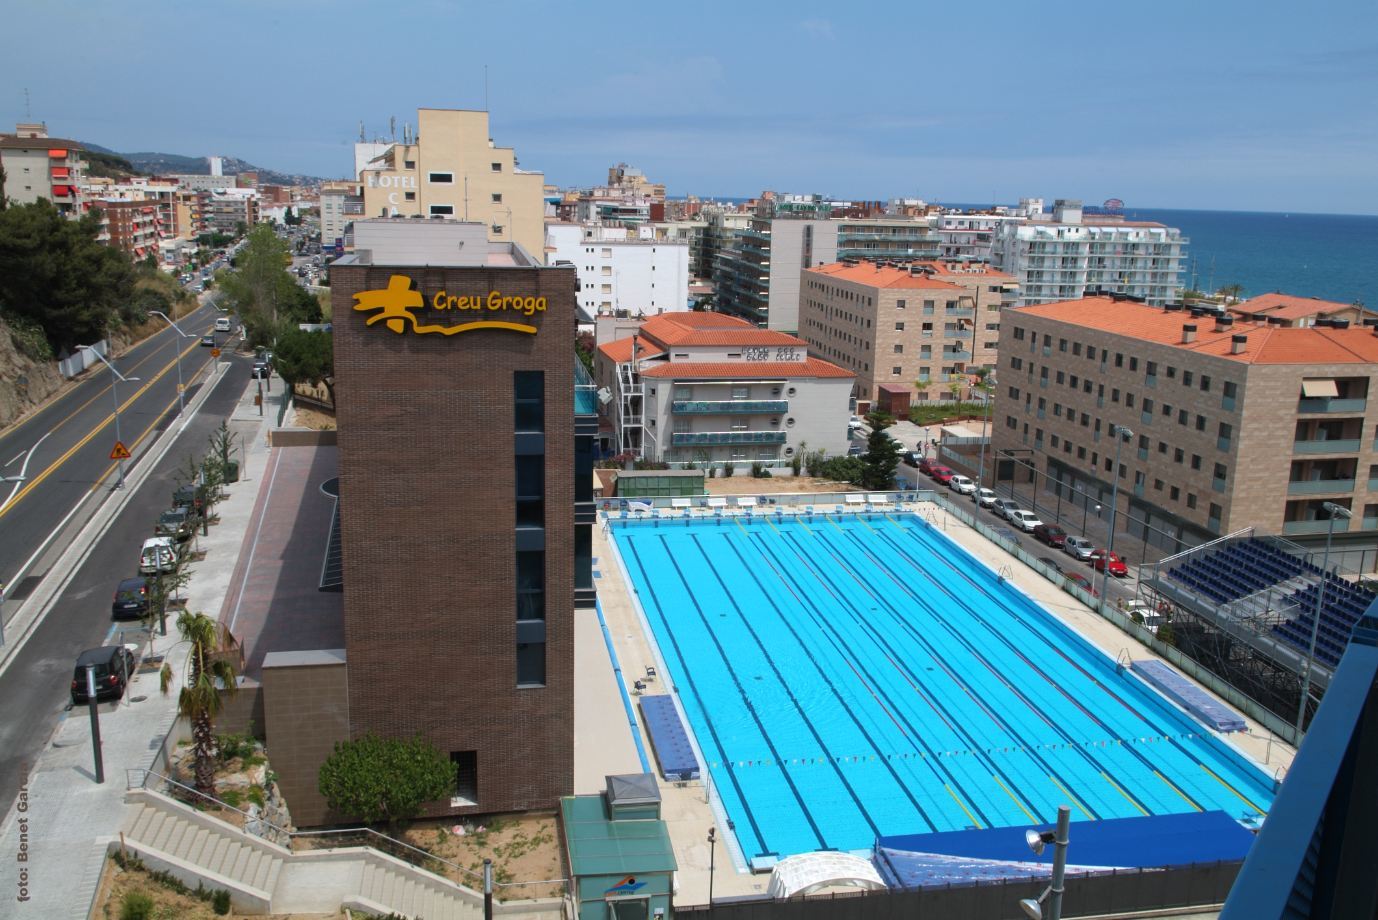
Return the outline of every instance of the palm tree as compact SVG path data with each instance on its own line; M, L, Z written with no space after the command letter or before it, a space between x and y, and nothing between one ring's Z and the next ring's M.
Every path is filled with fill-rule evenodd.
M1231 301L1238 302L1241 300L1244 289L1242 285L1236 283L1220 288L1217 293L1224 296L1227 302Z
M947 388L950 393L954 404L960 401L963 388L963 384L960 379L954 379L948 383Z
M222 708L221 688L231 696L237 689L235 666L219 653L226 645L219 623L205 614L182 611L176 624L184 642L191 644L186 684L179 691L178 713L191 722L196 791L213 799L215 792L214 778L216 755L214 720ZM167 696L173 677L170 666L165 662L160 676L161 692Z
M927 400L927 391L932 382L928 375L923 375L914 380L914 385L917 391L920 400Z

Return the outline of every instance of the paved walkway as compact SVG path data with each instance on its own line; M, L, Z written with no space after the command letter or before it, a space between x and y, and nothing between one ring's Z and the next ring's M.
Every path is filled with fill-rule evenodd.
M109 841L115 838L126 816L126 770L147 768L175 719L176 694L160 695L158 670L153 669L136 674L123 701L99 707L105 782L96 784L90 724L85 707L73 709L62 722L49 748L38 757L16 811L0 833L0 892L0 917L47 918L86 917L96 890ZM189 610L213 613L220 608L258 489L257 474L263 470L268 454L266 440L269 418L258 419L250 386L232 417L231 430L244 447L240 460L245 473L240 482L226 488L227 498L215 507L220 522L210 528L210 535L196 538L206 558L192 565L192 580L186 592ZM181 684L187 649L171 627L169 636L153 638L152 654L164 654L174 670L174 687Z

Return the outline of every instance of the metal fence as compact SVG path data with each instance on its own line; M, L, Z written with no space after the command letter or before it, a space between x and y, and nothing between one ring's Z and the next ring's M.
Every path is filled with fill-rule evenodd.
M108 340L102 339L87 349L80 349L57 362L60 373L66 378L70 379L101 360L92 351L102 356L108 356L109 351Z

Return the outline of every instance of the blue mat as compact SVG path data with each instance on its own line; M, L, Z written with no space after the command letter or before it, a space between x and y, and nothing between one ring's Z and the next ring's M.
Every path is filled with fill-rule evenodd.
M668 781L699 779L700 767L672 698L667 695L641 696L640 704L644 722L650 735L655 754L660 766L662 777Z
M1130 669L1149 684L1176 702L1204 723L1218 731L1224 732L1243 731L1247 724L1239 715L1216 701L1206 692L1164 662L1157 660L1134 660Z

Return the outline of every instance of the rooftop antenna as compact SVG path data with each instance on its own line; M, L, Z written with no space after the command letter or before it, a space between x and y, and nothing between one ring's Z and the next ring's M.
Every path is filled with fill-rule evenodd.
M390 140L395 141L396 139L396 127L395 123L396 121L395 116L390 116L389 124Z
M364 143L366 139L365 132L364 124L363 120L360 120L359 125L359 142Z
M25 115L26 121L32 121L30 102L30 94L29 90L26 86L24 89L25 103Z

